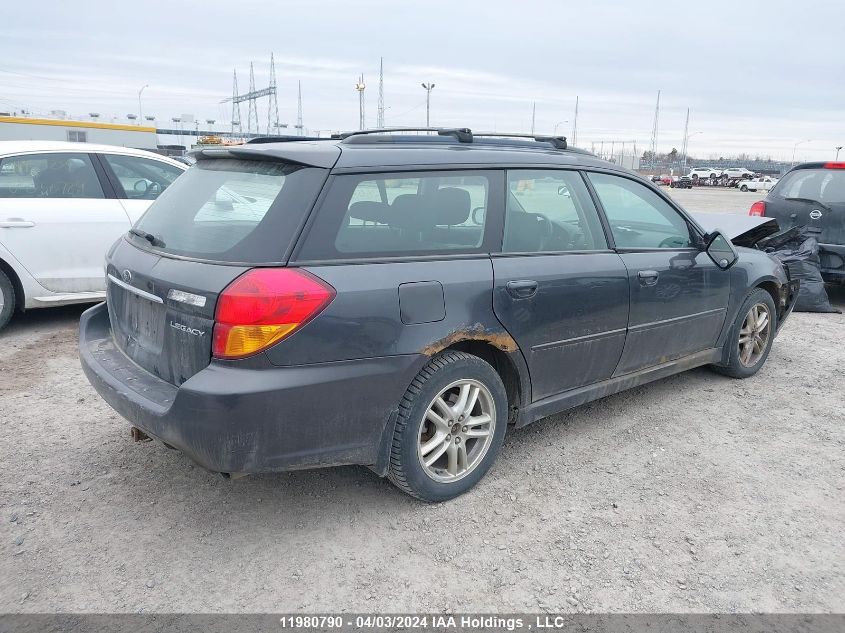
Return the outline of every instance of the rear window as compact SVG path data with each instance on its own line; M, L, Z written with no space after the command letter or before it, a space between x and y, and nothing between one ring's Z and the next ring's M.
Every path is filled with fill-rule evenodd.
M225 159L199 160L163 192L134 227L155 237L155 246L143 237L130 233L128 238L143 248L186 257L223 262L276 263L284 259L293 239L324 182L326 170L276 162Z
M845 170L837 169L798 169L787 174L781 179L771 193L781 198L798 198L820 202L824 204L845 204Z
M487 235L487 211L494 177L491 172L473 171L447 172L407 172L372 175L345 175L335 177L298 256L299 260L312 260L406 256L484 252Z

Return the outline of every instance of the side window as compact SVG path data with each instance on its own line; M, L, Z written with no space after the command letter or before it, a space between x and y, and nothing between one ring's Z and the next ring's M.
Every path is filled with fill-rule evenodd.
M503 252L551 252L606 249L607 245L598 215L585 184L578 172L559 170L509 170L507 176L507 196Z
M131 199L152 200L158 197L184 170L164 162L140 157L111 154L101 154L102 158L109 164L119 181L126 198Z
M469 253L480 252L484 242L487 210L492 177L491 172L468 171L454 172L397 173L374 175L345 175L335 177L298 257L303 260L357 257L400 256L457 252Z
M89 156L83 153L47 153L5 157L0 160L0 198L104 198L103 191Z
M590 173L589 178L595 188L606 214L617 248L683 248L692 246L690 228L685 219L658 195L643 185L627 178L599 173Z

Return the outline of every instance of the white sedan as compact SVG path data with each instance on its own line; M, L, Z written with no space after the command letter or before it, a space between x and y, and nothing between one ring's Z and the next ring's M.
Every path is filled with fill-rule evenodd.
M186 165L155 153L114 146L43 141L2 141L0 145L0 328L6 325L15 309L20 310L102 300L105 296L103 261L108 248L137 221L154 199L187 169Z

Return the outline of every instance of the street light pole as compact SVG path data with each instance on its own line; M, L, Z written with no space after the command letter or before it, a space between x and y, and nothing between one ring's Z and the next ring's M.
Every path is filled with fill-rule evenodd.
M557 136L557 130L560 125L568 124L568 120L564 120L566 121L562 121L555 123L554 127L553 136Z
M688 135L687 136L684 143L684 147L683 170L685 172L687 168L687 159L688 147L689 139L698 134L702 134L702 131L698 131Z
M425 89L427 93L426 100L426 127L430 127L430 92L434 89L435 85L434 83L425 83L425 82L420 85Z
M142 123L140 123L143 119L142 112L142 106L141 97L143 92L145 88L149 87L148 83L147 85L146 83L138 92L139 112L139 116L138 118L139 122L139 126Z
M799 141L794 144L791 163L791 166L794 166L795 162L795 158L796 150L798 146L804 143L810 142L809 138L808 140Z
M835 159L837 162L839 158L839 153L842 148L842 146L839 146L835 147L836 152Z

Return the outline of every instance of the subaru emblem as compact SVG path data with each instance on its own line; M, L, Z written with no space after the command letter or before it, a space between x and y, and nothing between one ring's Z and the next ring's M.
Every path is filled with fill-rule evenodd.
M121 274L122 280L127 283L131 283L132 276L131 272L128 270L124 270Z
M810 212L809 217L814 220L818 220L822 217L822 213L819 209L814 209L814 210Z

